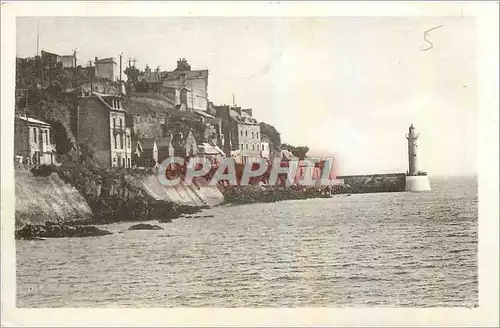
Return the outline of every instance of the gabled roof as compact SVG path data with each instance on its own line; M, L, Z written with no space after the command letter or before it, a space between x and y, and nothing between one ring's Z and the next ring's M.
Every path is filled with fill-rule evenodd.
M225 154L218 146L209 144L210 143L201 143L203 144L199 145L199 148L201 148L203 153L209 155L225 155Z
M24 115L19 115L15 118L25 121L28 121L28 123L35 124L43 125L51 127L50 126L50 124L46 122L30 117L26 118L26 116Z
M110 110L122 112L126 112L126 110L122 108L114 108L107 103L104 98L112 97L113 98L120 98L120 96L116 95L101 94L99 93L94 92L93 94L106 108Z

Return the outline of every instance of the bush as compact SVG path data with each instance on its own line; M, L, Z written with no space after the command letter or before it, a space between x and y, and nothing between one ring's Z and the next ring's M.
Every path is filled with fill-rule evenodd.
M45 177L51 175L52 173L57 171L57 170L56 166L52 165L45 165L45 164L38 167L32 168L31 171L34 176L40 176Z

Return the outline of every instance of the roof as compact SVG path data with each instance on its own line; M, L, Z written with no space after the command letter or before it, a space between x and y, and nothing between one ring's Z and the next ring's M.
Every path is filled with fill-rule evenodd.
M162 72L162 76L164 80L176 80L180 79L181 76L185 74L186 75L186 79L207 79L208 77L208 70L193 70L189 71L172 71Z
M141 145L143 150L145 149L150 150L152 150L155 142L155 139L153 138L139 138L138 141L139 141Z
M110 104L105 101L105 98L111 98L111 97L115 98L119 98L121 96L110 94L102 94L94 92L93 95L103 104L110 110L122 112L126 112L126 110L122 108L113 108Z
M210 143L202 143L202 144L198 146L201 148L203 153L205 154L212 155L216 155L218 154L225 155L225 154L218 146L209 144Z
M204 111L198 110L193 110L193 112L207 118L214 118L214 116Z
M241 113L241 115L238 111L231 109L229 111L230 116L239 123L244 124L258 124L257 120L252 117L244 112Z
M57 54L42 50L41 53L42 56L46 55L53 56L60 56Z
M156 142L158 146L158 148L163 147L167 147L171 145L171 137L163 137L161 138L156 138Z
M289 151L287 150L282 150L281 153L281 158L283 158L287 160L295 159L298 158Z
M107 58L99 59L95 60L95 63L105 63L112 62L116 64L116 62L113 57L111 57Z
M15 118L17 118L24 121L28 121L28 123L37 124L43 125L50 126L50 124L46 122L30 117L26 118L26 116L24 115L20 115Z

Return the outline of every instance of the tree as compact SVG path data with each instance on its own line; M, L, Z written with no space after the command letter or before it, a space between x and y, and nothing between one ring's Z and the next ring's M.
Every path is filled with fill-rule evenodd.
M271 150L280 150L281 144L281 139L280 134L275 127L271 125L264 122L260 122L261 135L266 136L269 138Z
M300 159L304 159L310 149L306 146L293 146L285 143L281 145L281 149L287 150L291 152L294 156L296 156Z
M141 71L134 66L129 66L131 67L127 67L124 71L125 75L127 75L127 79L134 84L138 83L138 80L141 73Z

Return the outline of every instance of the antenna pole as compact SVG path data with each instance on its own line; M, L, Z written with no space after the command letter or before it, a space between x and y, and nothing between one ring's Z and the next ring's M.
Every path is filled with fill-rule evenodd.
M122 59L123 53L120 53L120 66L119 77L121 83L122 80Z
M39 21L37 18L37 51L36 55L39 56Z

